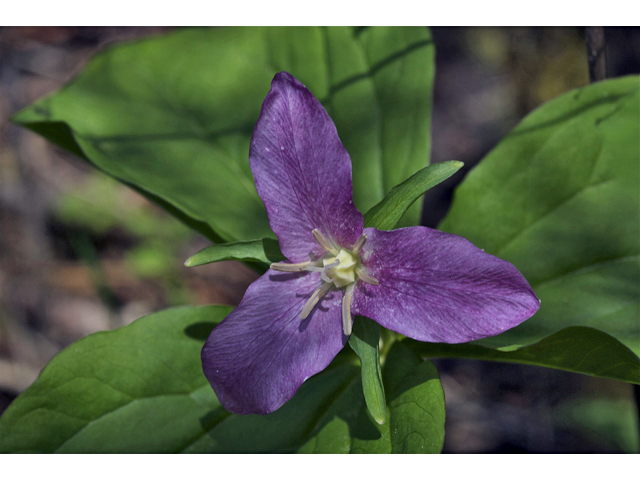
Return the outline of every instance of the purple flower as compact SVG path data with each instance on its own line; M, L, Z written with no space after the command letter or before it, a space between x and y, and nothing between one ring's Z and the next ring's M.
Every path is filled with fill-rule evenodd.
M203 370L223 406L229 411L244 414L273 412L290 399L306 379L323 370L346 344L352 328L353 314L369 317L389 329L419 341L459 343L496 335L523 322L539 309L539 301L525 279L513 265L480 250L464 238L423 227L404 228L392 231L363 228L363 217L353 204L350 157L341 143L332 120L317 99L293 76L283 71L275 76L253 133L250 150L250 164L258 192L266 206L270 225L279 239L280 249L289 262L272 264L270 270L249 286L239 306L212 332L202 351Z

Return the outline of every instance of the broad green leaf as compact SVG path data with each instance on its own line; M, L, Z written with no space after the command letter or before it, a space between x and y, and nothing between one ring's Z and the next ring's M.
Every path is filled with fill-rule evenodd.
M54 358L45 368L35 383L14 401L0 419L0 452L163 452L180 451L206 432L200 422L216 403L214 396L206 390L207 383L199 366L199 354L206 332L230 312L230 307L175 308L145 317L116 331L96 333L71 345Z
M251 262L261 262L267 265L284 260L284 256L280 252L277 240L269 238L263 239L212 245L201 250L189 258L185 262L185 266L192 267L227 260L235 260Z
M94 57L80 74L63 89L16 114L12 120L35 131L134 188L216 242L273 237L261 199L257 195L248 162L249 141L263 101L275 73L286 69L304 83L327 106L353 162L354 196L356 206L364 212L381 200L391 187L428 164L431 100L434 65L434 47L427 28L396 28L376 27L360 29L340 27L184 29L170 34L110 48ZM419 220L419 205L415 205L405 220L414 224Z
M451 210L441 226L443 230L464 236L488 252L513 263L529 281L541 301L539 313L521 325L501 335L481 342L484 346L528 345L570 326L594 327L611 335L638 354L640 350L640 274L639 262L640 210L640 174L639 77L632 76L596 83L570 92L542 106L522 121L465 179L457 191ZM611 362L596 367L600 369L614 368Z
M356 316L354 322L352 333L349 339L349 344L359 357L361 362L361 373L363 392L367 407L372 416L378 424L383 424L386 419L386 404L385 395L380 364L379 345L380 335L380 325L368 318L364 317Z
M380 230L393 230L398 222L415 201L423 195L426 191L445 180L458 171L464 164L458 161L447 161L427 166L413 175L405 181L391 189L384 199L369 210L364 216L365 227L374 227Z
M640 360L633 352L610 335L589 327L568 327L532 345L520 347L506 347L502 349L495 349L473 344L450 345L446 344L426 343L409 340L403 342L425 357L463 357L484 360L528 364L558 369L600 377L640 384Z

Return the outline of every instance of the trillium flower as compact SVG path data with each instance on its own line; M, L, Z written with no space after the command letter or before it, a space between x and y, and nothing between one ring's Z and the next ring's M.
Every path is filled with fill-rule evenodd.
M390 232L364 227L362 214L354 207L350 157L339 139L334 123L318 100L294 76L281 71L274 78L253 133L249 157L256 188L265 205L271 227L278 238L281 251L288 261L272 264L271 269L250 285L238 307L213 330L202 351L203 370L223 406L229 411L244 414L273 412L291 398L306 379L326 368L348 341L354 315L366 316L389 329L419 341L459 343L496 335L523 322L539 309L539 301L525 279L512 264L484 252L462 237L423 227L402 228Z

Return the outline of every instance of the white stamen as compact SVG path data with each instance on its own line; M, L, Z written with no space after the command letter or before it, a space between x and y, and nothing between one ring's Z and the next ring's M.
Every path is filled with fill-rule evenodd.
M359 267L356 271L357 276L358 275L359 279L366 283L373 285L379 285L379 283L377 279L367 274L360 268Z
M306 303L302 310L300 317L302 320L306 319L320 299L325 295L330 288L333 285L329 283L325 283L315 291Z
M313 229L312 234L317 243L326 251L330 252L336 255L339 253L337 249L331 245L324 235L323 235L321 231L317 229Z
M310 261L295 264L281 263L271 263L270 268L277 271L286 272L300 272L305 270L311 265Z
M351 304L351 302L354 288L354 284L350 284L346 289L344 295L342 303L342 319L343 331L345 336L350 336L352 329Z
M353 254L358 255L362 247L363 247L367 240L367 236L366 234L362 234L356 242L353 248Z

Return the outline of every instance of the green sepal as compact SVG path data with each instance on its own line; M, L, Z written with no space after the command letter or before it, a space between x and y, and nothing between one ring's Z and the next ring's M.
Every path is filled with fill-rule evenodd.
M188 267L198 266L221 261L235 260L249 262L260 262L267 265L284 260L284 256L280 252L277 240L267 238L261 239L211 245L201 250L186 260L184 264Z
M372 227L382 230L393 230L405 213L417 199L430 189L448 178L459 170L464 164L458 161L452 160L430 165L417 172L400 184L393 187L381 201L364 214L364 227Z
M367 317L355 316L352 333L349 339L349 345L356 353L360 359L361 363L361 371L362 385L365 401L368 409L371 415L378 424L383 424L386 419L386 402L381 369L380 365L379 344L381 326Z

